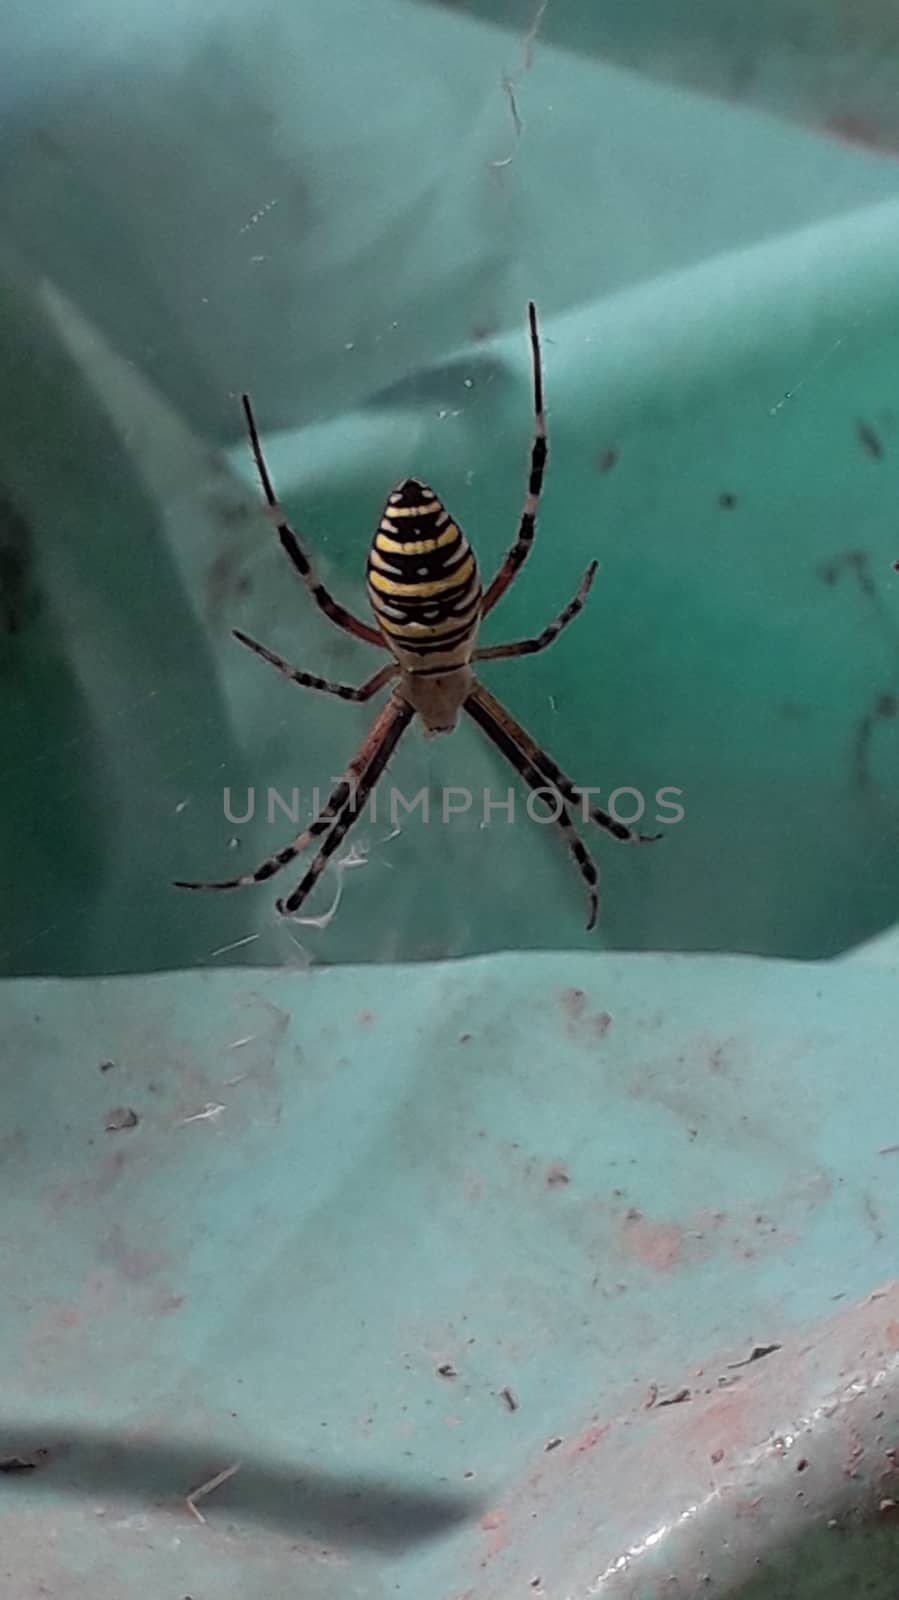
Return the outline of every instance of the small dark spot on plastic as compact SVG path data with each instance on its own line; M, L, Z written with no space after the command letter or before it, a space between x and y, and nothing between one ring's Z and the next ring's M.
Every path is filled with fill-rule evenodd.
M569 988L562 991L561 999L564 1010L572 1021L579 1019L584 1011L586 1000L586 995L584 991L578 988Z
M619 457L618 450L614 447L610 446L603 449L600 453L597 459L597 469L599 473L603 474L612 470L618 462Z
M546 1453L550 1452L559 1447L563 1443L562 1438L558 1436L555 1436L546 1442L544 1449Z
M808 1460L805 1458L801 1458L797 1463L796 1468L797 1472L803 1472L808 1466Z
M0 1460L0 1473L7 1474L13 1474L31 1471L46 1463L49 1458L49 1449L40 1447L33 1451L30 1457L14 1456Z
M859 420L857 424L857 435L862 447L872 460L883 460L884 450L882 442L876 430L867 422Z
M724 491L719 494L718 501L720 508L727 510L731 510L735 508L737 504L737 498L732 492Z
M111 1060L104 1060L99 1063L99 1069L101 1073L105 1073L115 1068L115 1062Z
M452 1363L446 1362L437 1367L437 1374L446 1378L453 1378L457 1376L457 1372Z

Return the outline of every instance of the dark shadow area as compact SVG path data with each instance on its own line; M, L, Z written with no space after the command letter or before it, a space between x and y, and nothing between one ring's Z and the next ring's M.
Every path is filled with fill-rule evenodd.
M244 1518L299 1536L384 1550L399 1550L434 1538L483 1512L481 1498L447 1489L417 1489L360 1474L341 1475L257 1456L242 1456L237 1472L197 1502L197 1508L210 1522ZM57 1433L6 1423L0 1430L0 1493L8 1501L18 1486L51 1492L140 1500L146 1506L195 1521L187 1499L235 1464L234 1443L128 1442L112 1431L76 1429Z

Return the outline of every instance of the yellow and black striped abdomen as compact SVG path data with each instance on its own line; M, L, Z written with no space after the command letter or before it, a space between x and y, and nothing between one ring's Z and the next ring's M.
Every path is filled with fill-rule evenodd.
M377 621L390 648L407 670L432 672L466 664L470 657L479 620L482 588L476 559L468 542L433 491L426 485L411 479L401 484L389 497L369 552L367 575L368 594Z

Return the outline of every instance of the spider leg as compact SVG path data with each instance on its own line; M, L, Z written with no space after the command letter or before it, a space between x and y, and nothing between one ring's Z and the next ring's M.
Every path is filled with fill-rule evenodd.
M332 694L344 700L359 703L367 702L399 671L398 665L394 662L389 663L358 688L336 683L296 669L281 657L236 628L233 632L235 638L294 682L300 685Z
M537 636L532 638L475 650L473 661L491 660L521 656L535 653L544 649L554 642L564 628L576 617L583 607L597 569L598 563L594 560L590 564L576 594L556 619Z
M475 705L483 715L501 726L507 734L566 800L575 805L582 805L584 792L562 771L546 751L542 749L508 711L479 681L465 703L465 709L475 716ZM619 840L635 843L657 842L663 835L643 835L612 817L599 806L590 806L587 814L595 822Z
M361 785L367 775L367 770L379 756L382 743L388 743L391 750L414 713L406 702L393 696L377 718L365 740L323 809L310 826L285 847L262 863L253 871L230 880L215 882L198 882L176 881L175 887L191 890L210 891L230 890L257 884L272 877L307 848L311 841L327 831L354 791L357 784Z
M358 619L333 599L316 577L309 561L302 549L297 536L284 517L283 509L278 502L264 458L258 431L248 395L242 395L242 401L252 452L266 500L282 546L318 606L333 623L356 637L381 648L388 648L379 630Z
M281 915L289 916L296 912L313 889L331 857L364 810L368 799L414 714L412 707L396 694L391 700L368 739L369 753L367 762L350 795L343 803L340 813L302 880L289 896L276 902L276 908Z
M599 874L595 862L575 830L569 813L557 789L547 783L545 774L540 771L503 724L482 701L476 688L464 703L464 708L482 729L533 791L543 797L549 787L559 802L559 814L554 819L565 840L579 870L587 885L590 907L587 931L591 931L596 923L599 907Z
M486 590L481 609L481 617L486 616L504 594L529 554L534 539L538 506L541 493L548 451L546 418L544 409L542 367L536 308L533 302L529 302L528 310L530 338L532 354L535 427L531 453L528 489L515 543L509 551L500 569Z

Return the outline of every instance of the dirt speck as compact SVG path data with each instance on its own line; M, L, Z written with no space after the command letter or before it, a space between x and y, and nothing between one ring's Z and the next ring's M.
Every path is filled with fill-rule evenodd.
M49 1450L43 1447L39 1447L26 1456L16 1455L0 1459L0 1473L7 1474L14 1474L32 1471L46 1464L50 1456Z
M139 1115L131 1107L117 1107L108 1112L105 1121L105 1131L112 1133L133 1129L139 1125Z
M363 1010L359 1015L357 1020L360 1026L369 1026L375 1022L375 1014L369 1010Z
M855 426L858 439L863 449L870 459L878 461L882 460L885 452L881 438L873 426L869 423L860 419Z
M441 1377L448 1378L455 1378L457 1375L457 1371L451 1362L445 1362L437 1367L436 1371Z
M154 1309L157 1315L168 1315L179 1309L185 1302L185 1296L181 1295L173 1295L169 1294L161 1297L155 1304Z
M726 1073L727 1068L726 1059L726 1044L717 1044L710 1052L708 1064L711 1071L718 1074Z
M504 1401L508 1409L513 1412L518 1409L519 1402L513 1390L508 1386L504 1386L500 1392L500 1396Z
M106 1073L115 1068L115 1062L107 1059L100 1062L99 1065L99 1069L101 1073Z
M737 504L737 499L736 495L729 491L723 491L719 494L718 503L722 510L731 510L735 508Z
M687 1387L682 1387L670 1395L658 1400L657 1404L659 1408L681 1404L689 1401L692 1397L691 1390Z
M599 453L596 462L597 471L601 474L607 473L615 467L619 458L618 450L613 446L604 447Z
M599 1037L603 1037L611 1026L612 1022L612 1016L606 1011L600 1011L593 1016L591 1020L592 1031Z
M563 1009L569 1021L574 1023L580 1020L583 1015L586 1004L586 993L581 989L572 987L562 991L561 998Z
M724 1459L724 1449L719 1447L711 1453L710 1458L711 1463L717 1465Z
M565 1166L560 1163L556 1163L549 1168L546 1175L546 1185L552 1187L565 1186L570 1183L570 1176Z

